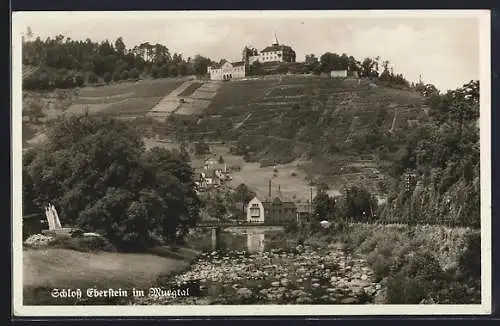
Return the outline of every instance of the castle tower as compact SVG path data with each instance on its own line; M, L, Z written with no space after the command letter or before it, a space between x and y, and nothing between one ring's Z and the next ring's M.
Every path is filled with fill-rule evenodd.
M279 44L276 34L277 33L274 33L275 39L275 43L273 43L273 45L278 46Z

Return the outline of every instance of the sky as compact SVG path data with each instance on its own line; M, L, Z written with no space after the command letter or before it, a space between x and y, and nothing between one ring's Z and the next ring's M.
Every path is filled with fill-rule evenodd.
M275 33L279 42L291 46L296 52L298 61L303 61L306 54L313 53L318 57L327 52L352 55L360 61L366 57L380 56L382 60L388 60L396 73L402 73L410 81L418 81L420 74L423 81L432 83L442 90L454 89L473 79L479 79L479 47L480 41L479 14L485 13L480 11L456 12L414 12L410 13L361 11L353 12L255 12L248 12L24 12L14 14L13 23L18 31L25 31L29 25L35 37L39 36L43 39L60 34L79 40L89 38L94 41L108 40L113 41L121 35L129 48L144 42L164 44L172 52L182 53L184 57L193 57L197 54L210 57L214 62L224 58L231 61L241 61L241 51L245 45L251 45L260 50L274 42Z

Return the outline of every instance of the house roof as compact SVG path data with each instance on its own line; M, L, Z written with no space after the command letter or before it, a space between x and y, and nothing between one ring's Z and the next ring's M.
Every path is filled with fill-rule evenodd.
M273 201L265 200L267 201L262 201L264 208L269 209L273 207L278 207L288 209L295 209L297 208L294 202L288 201L284 201L279 198L280 197L275 197Z
M309 213L310 211L310 207L309 203L296 203L297 211L300 213Z
M268 52L280 51L284 51L288 50L289 51L293 51L293 50L290 46L282 45L278 45L274 44L271 46L269 46L265 48L261 51L261 53Z
M211 66L210 67L210 68L215 69L219 69L226 63L232 64L230 65L233 67L237 67L246 65L244 61L234 62L231 63L226 61L227 60L223 60L219 63L217 63Z
M232 63L233 67L244 66L245 64L245 62L244 61L240 61L238 62L234 62Z
M210 170L205 170L207 171L203 173L205 173L205 177L212 178L216 177L216 175L215 170L209 169Z

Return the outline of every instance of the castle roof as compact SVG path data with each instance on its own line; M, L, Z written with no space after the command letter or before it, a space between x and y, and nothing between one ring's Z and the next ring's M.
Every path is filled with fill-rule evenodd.
M289 51L293 51L293 50L290 46L284 45L273 44L272 46L269 46L265 48L261 51L261 53L268 52L280 51L284 51L288 50Z

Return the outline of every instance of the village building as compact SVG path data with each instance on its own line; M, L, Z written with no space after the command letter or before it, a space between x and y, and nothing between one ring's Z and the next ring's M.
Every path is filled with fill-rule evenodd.
M296 223L298 224L308 218L310 209L310 205L296 204L295 202L287 200L281 195L281 191L278 189L278 195L271 200L271 183L269 184L269 196L264 200L259 199L258 197L254 197L247 205L247 222L252 223L276 225L282 225L290 223Z
M256 197L255 197L248 203L247 208L247 221L251 223L253 223L264 224L265 220L265 212L264 203Z
M344 78L348 76L348 71L346 70L334 70L330 71L330 77L333 78Z
M312 207L311 202L307 201L308 202L296 203L297 211L297 224L302 225L310 222L310 220L312 213Z
M297 220L297 208L293 202L287 201L282 201L278 196L271 201L268 200L262 201L255 196L247 205L247 221L250 223L277 225L281 225L292 222L295 223Z
M227 61L223 60L221 63L208 67L208 75L211 80L228 80L245 78L246 72L246 67L245 62L241 61L242 62L235 62L231 63Z
M214 157L209 157L205 159L202 166L195 167L195 183L200 191L206 190L212 187L217 187L221 185L225 182L231 179L226 163L219 163L218 159Z

